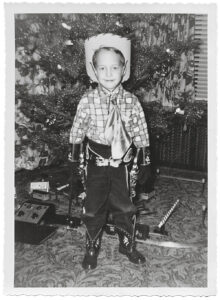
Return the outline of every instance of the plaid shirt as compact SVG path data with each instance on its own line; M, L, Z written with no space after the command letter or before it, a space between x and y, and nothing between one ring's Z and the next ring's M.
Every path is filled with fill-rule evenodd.
M128 133L132 139L134 144L138 148L149 146L149 139L147 126L143 110L136 96L123 89L121 84L113 93L109 93L99 86L94 90L86 92L78 104L77 110L70 133L70 143L75 143L77 144L83 142L85 136L98 143L106 145L108 144L104 136L105 127L112 105L110 99L116 98L121 115L122 120Z

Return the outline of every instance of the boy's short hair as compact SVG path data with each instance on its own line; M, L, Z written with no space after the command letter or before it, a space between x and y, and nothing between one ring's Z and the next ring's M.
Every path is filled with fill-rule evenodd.
M93 55L92 61L95 68L96 68L97 64L97 58L99 53L103 50L104 50L116 53L117 54L120 56L120 64L121 62L122 66L125 66L125 60L124 56L121 51L116 48L112 47L101 47L97 49L96 49Z

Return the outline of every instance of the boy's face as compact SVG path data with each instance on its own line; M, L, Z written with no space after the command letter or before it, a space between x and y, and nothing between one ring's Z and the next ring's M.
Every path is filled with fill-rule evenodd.
M97 78L100 84L105 88L110 91L112 91L118 86L121 81L124 74L125 69L120 60L120 56L117 54L111 51L105 50L103 49L98 53L96 61L96 67L95 69Z

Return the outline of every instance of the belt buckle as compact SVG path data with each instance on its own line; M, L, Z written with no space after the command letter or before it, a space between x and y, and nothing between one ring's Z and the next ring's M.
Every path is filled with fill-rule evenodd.
M109 165L108 160L100 157L96 157L96 165L100 167L104 166L108 166Z
M120 164L122 161L123 160L118 159L120 160L115 160L111 158L109 161L110 162L110 166L117 168L118 168Z
M115 160L111 158L107 159L100 157L96 157L95 160L96 165L100 167L106 166L110 166L116 168L118 168L122 161L123 160L119 159Z

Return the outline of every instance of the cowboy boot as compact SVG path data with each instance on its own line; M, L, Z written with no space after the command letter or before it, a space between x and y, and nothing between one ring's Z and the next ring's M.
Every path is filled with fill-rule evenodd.
M136 248L134 237L124 230L120 228L117 228L117 232L119 237L119 252L122 254L126 255L131 262L137 264L141 264L145 263L146 259L145 258Z
M97 266L97 259L101 245L101 242L102 230L100 230L93 240L87 230L86 237L86 252L82 263L82 267L85 269L95 269Z

